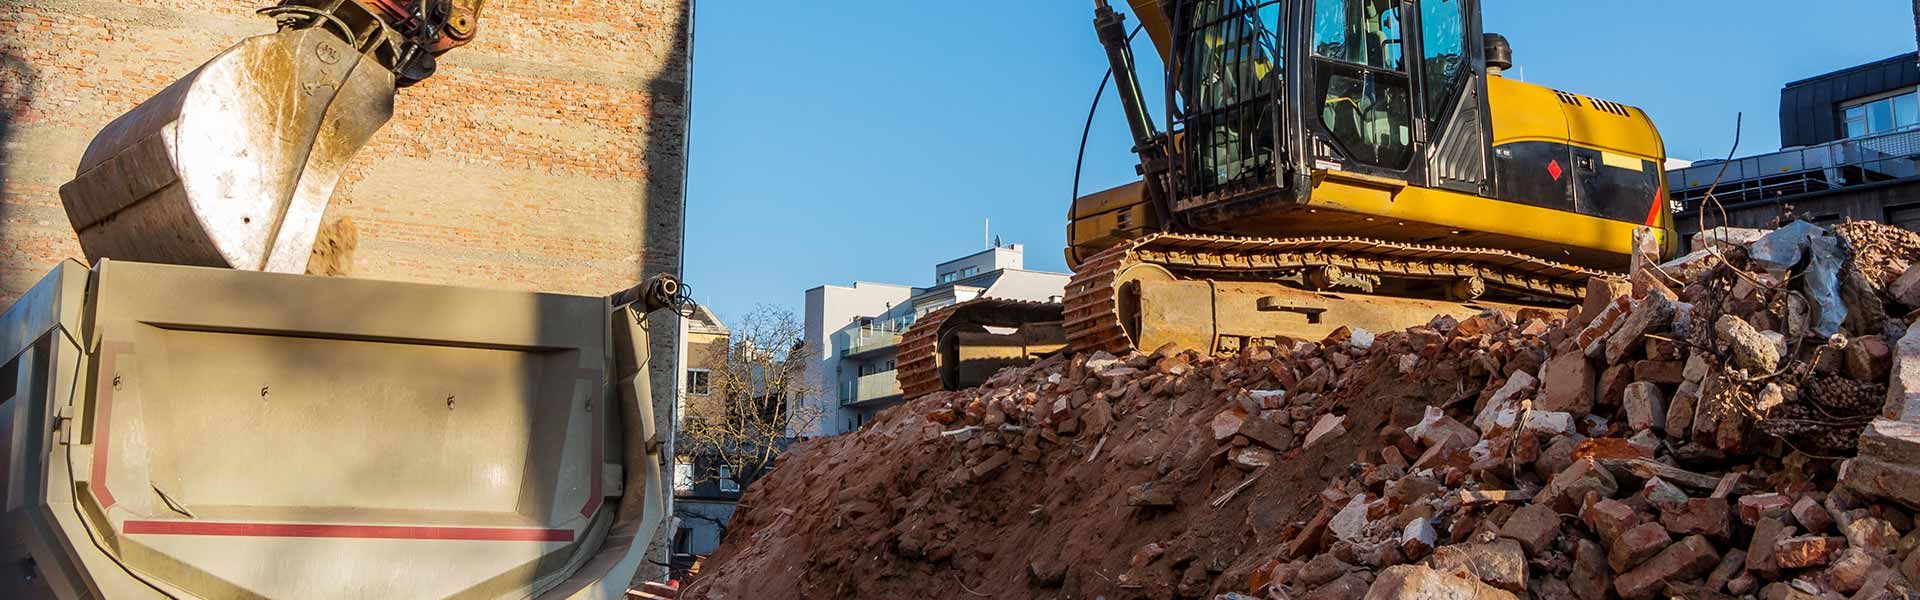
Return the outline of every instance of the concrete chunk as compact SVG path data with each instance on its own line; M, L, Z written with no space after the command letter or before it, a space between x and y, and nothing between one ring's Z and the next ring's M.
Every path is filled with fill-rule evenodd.
M1668 411L1666 399L1657 384L1643 381L1628 385L1624 394L1624 404L1629 426L1635 430L1660 430L1666 426Z
M1528 579L1528 563L1525 552L1519 543L1510 539L1500 539L1490 543L1457 544L1436 549L1434 553L1426 562L1429 566L1443 571L1452 572L1464 569L1489 585L1518 594L1526 594Z
M1491 431L1495 426L1510 429L1517 427L1520 416L1522 396L1534 389L1538 383L1537 379L1523 371L1514 373L1507 381L1489 400L1486 406L1474 419L1474 426L1484 433Z
M1715 340L1729 349L1735 366L1745 369L1751 374L1770 373L1777 367L1781 357L1776 343L1737 315L1727 314L1721 316L1714 326Z
M1888 397L1883 407L1882 416L1889 419L1920 422L1920 327L1912 327L1895 345L1892 351Z

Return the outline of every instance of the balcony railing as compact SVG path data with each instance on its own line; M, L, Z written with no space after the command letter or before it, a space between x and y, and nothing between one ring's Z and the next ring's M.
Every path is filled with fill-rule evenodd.
M884 323L877 323L859 328L847 333L847 341L841 352L842 358L887 348L897 345L902 335L912 324L913 318L906 318Z
M857 403L899 397L903 393L897 379L897 372L891 370L860 377L843 383L840 387L840 399L843 406Z
M1838 188L1920 175L1915 159L1920 156L1920 130L1907 130L1833 141L1828 143L1725 161L1704 162L1667 172L1669 188L1674 199L1682 203L1682 210L1696 209L1710 188L1720 202L1728 204Z
M842 356L847 357L862 354L895 346L901 341L901 335L897 333L877 333L853 337L849 346L843 349Z

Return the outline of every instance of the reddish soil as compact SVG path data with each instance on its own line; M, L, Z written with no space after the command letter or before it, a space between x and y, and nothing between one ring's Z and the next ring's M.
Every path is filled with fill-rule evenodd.
M1220 458L1229 443L1216 442L1208 422L1233 400L1206 385L1115 419L1115 425L1097 456L1098 439L1068 438L1030 465L1014 458L999 473L970 484L970 466L1006 450L953 441L924 416L946 405L937 394L888 410L861 432L809 442L795 449L775 471L749 488L723 546L683 597L776 599L801 598L1172 598L1248 589L1247 574L1274 557L1316 505L1312 498L1334 477L1349 476L1358 455L1379 450L1379 430L1391 420L1403 426L1416 422L1424 406L1458 396L1463 386L1449 362L1406 377L1375 353L1353 367L1351 384L1322 398L1323 407L1344 407L1347 431L1304 451L1295 448L1219 509L1208 503L1252 476ZM1154 481L1177 487L1174 509L1129 507L1128 488ZM1153 543L1165 553L1121 585L1138 550Z

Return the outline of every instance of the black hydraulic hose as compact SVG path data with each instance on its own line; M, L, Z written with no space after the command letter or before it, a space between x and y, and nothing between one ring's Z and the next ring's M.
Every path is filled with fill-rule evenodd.
M1110 66L1098 86L1085 121L1077 155L1074 173L1072 194L1069 203L1069 221L1068 244L1070 248L1076 222L1071 213L1074 205L1080 196L1080 186L1083 172L1085 153L1092 125L1106 88L1113 78L1114 71ZM1130 45L1144 27L1144 23L1139 23L1127 37L1127 41Z

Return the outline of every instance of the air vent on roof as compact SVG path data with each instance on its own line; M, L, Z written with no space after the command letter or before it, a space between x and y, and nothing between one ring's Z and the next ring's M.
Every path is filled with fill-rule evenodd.
M1594 98L1589 98L1595 108L1602 111L1622 116L1630 116L1631 114L1626 106L1615 102Z

